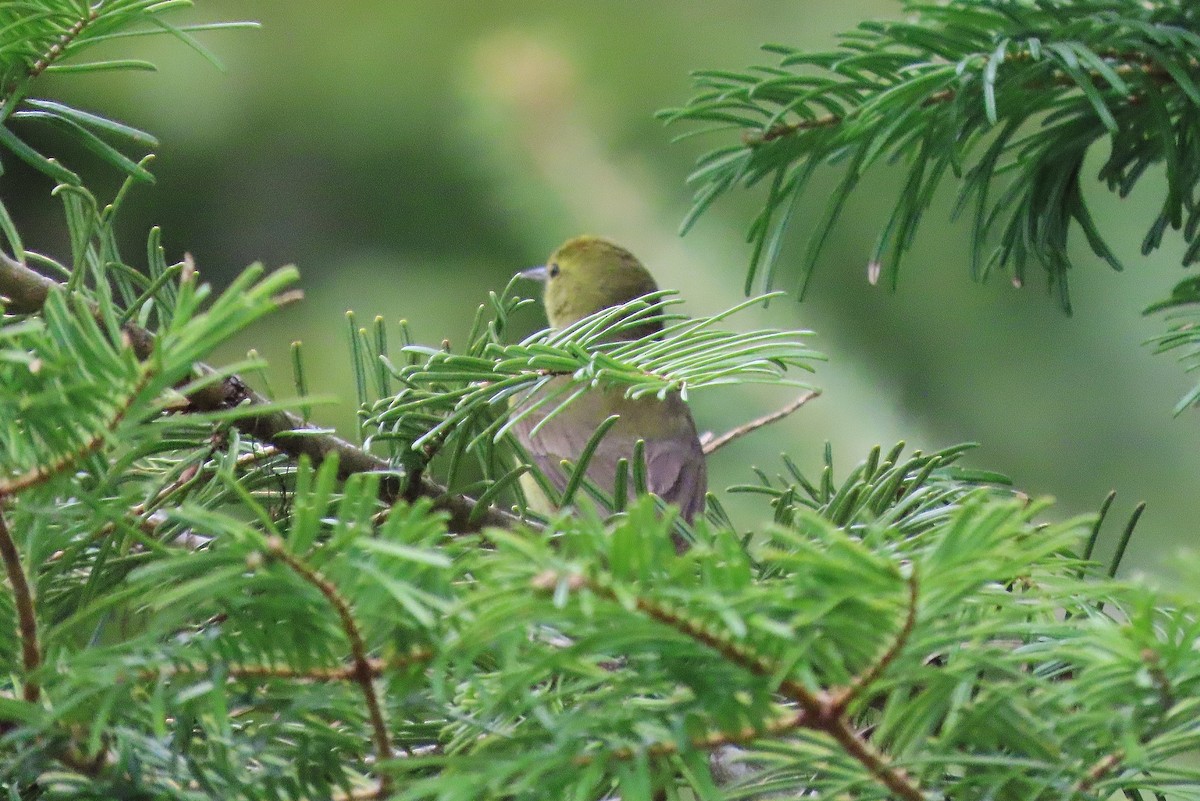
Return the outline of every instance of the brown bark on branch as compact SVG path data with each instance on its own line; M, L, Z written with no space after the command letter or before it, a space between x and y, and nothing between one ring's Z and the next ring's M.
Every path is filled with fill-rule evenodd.
M333 454L338 457L339 475L342 479L356 473L392 471L390 464L337 436L309 425L297 415L283 410L268 410L236 420L234 424L244 433L271 444L294 457L306 455L317 464ZM60 285L0 251L0 297L4 298L7 312L26 314L40 310L52 289ZM475 502L469 497L447 493L446 488L423 478L416 495L434 499L436 507L448 512L450 530L458 532L475 531L488 526L511 528L521 522L520 517L494 506L472 519ZM187 400L199 411L212 411L232 408L245 404L260 406L268 403L267 399L252 389L236 376L230 376L219 382L206 385L196 390ZM146 359L154 349L154 335L145 329L129 323L123 329L139 359ZM400 481L391 475L383 483L384 500L390 503L399 499ZM205 363L197 363L194 368L200 377L216 372Z

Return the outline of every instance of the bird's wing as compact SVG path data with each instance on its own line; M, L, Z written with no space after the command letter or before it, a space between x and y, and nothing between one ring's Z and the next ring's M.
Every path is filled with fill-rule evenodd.
M553 419L543 427L535 437L531 435L532 430L540 420L540 416L531 415L518 421L512 428L513 433L532 459L535 467L550 480L553 487L560 493L566 488L567 476L561 465L562 460L577 457L586 443L586 435L575 445L576 438L569 426L558 424Z
M645 440L645 458L648 490L680 508L684 518L690 522L703 508L707 486L705 459L686 405L674 398L672 413L682 415L683 424L665 437L639 430L632 420L619 422L599 443L588 465L587 476L608 494L614 491L618 460L631 460L637 438ZM518 421L513 428L514 434L533 459L534 463L560 493L565 488L569 477L560 465L564 459L575 462L598 426L607 416L608 408L592 413L586 396L576 402L578 408L565 410L551 419L532 437L531 431L545 415L535 412ZM630 481L630 498L634 490Z
M707 478L705 458L697 437L693 434L690 438L678 437L662 440L648 440L645 446L645 456L649 490L665 500L678 506L684 519L690 522L703 511L707 487Z

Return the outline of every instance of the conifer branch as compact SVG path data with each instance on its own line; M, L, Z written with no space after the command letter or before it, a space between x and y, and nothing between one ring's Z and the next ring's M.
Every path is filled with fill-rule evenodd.
M904 648L916 625L919 594L919 583L915 566L912 566L906 582L908 589L907 609L904 621L900 630L887 650L877 659L870 666L866 671L854 677L847 686L833 695L833 708L843 712L863 690L874 684Z
M36 78L51 64L61 56L69 44L82 33L86 26L95 21L99 15L99 5L88 8L88 13L80 18L66 31L60 37L44 54L40 56L30 68L28 74L30 78Z
M73 451L62 455L45 465L40 465L7 480L0 480L0 502L7 498L44 482L95 452L105 443L109 441L109 436L123 421L134 403L152 377L152 373L147 367L143 367L139 378L132 389L123 400L105 426Z
M779 680L778 691L799 705L801 711L798 726L825 733L842 746L846 753L865 767L874 778L894 793L907 801L924 801L925 796L903 769L892 766L887 758L862 737L844 717L844 709L836 704L844 691L814 691L795 679L784 677ZM777 666L752 650L711 630L701 622L689 619L678 612L640 594L633 599L634 607L649 617L712 649L730 661L760 676L771 677L777 673ZM604 582L577 574L567 577L567 585L573 589L585 588L600 597L619 603L620 599L611 587ZM544 591L551 590L559 584L559 575L552 572L534 578L534 588Z
M37 621L33 595L21 562L19 553L1 509L0 510L0 553L14 598L22 656L22 665L26 674L23 687L23 698L30 703L37 703L40 697L40 686L32 674L40 666L41 658L37 627Z
M684 120L740 129L740 142L724 144L701 158L690 179L697 187L694 205L683 225L684 231L720 197L756 184L770 188L748 234L753 247L744 291L771 285L785 238L804 191L818 167L837 165L844 175L809 236L798 270L801 294L849 197L870 168L881 163L905 165L907 176L872 252L863 254L873 284L885 267L894 288L902 261L939 187L953 178L959 186L954 214L972 217L971 275L981 279L997 268L1011 270L1014 286L1024 284L1026 264L1040 261L1063 309L1069 312L1069 233L1079 229L1094 254L1117 270L1121 264L1092 215L1084 189L1085 162L1093 149L1108 151L1095 177L1114 194L1125 198L1151 166L1165 166L1170 182L1141 247L1144 254L1159 247L1167 227L1183 231L1185 266L1200 259L1200 215L1193 200L1199 179L1189 134L1200 111L1196 19L1189 8L1175 3L1095 0L1084 6L1059 0L1027 4L996 0L953 0L936 4L909 0L903 21L865 21L826 53L767 45L780 63L740 71L701 71L695 75L699 93L682 106L659 114L670 122Z
M206 477L207 463L214 453L215 445L194 464L182 471L178 477L161 489L148 501L131 506L127 511L131 524L147 536L153 537L167 520L166 516L159 513L165 503L177 493L196 485ZM235 461L235 468L241 468L283 453L272 445L239 455ZM183 532L170 541L174 544L186 543L187 547L193 548L210 540L187 532ZM90 536L92 541L98 541L112 534L118 527L118 521L105 523ZM64 555L65 551L58 551L51 555L48 561L56 561Z
M772 676L776 666L750 649L706 628L703 623L685 618L681 613L639 594L634 600L635 607L645 615L680 632L715 651L730 661L760 676ZM785 677L779 684L780 691L795 700L810 713L825 714L824 703L802 684ZM593 593L610 601L621 602L612 588L605 582L578 574L565 576L566 585L573 590L585 588ZM564 577L553 570L535 576L531 586L538 591L553 591Z
M372 729L377 761L381 764L393 756L389 734L383 716L381 704L373 681L375 677L365 644L349 604L341 595L333 584L286 549L284 542L275 536L267 542L269 556L280 560L299 576L318 590L334 609L350 645L353 664L353 681L359 686L365 701ZM380 776L379 798L386 797L390 788L390 777L381 771Z
M844 114L829 114L813 119L798 120L791 123L777 123L762 130L748 130L742 134L742 142L750 147L756 147L806 131L839 126L851 121L857 116L858 108ZM1114 51L1096 51L1105 59L1121 62L1112 65L1111 71L1121 77L1141 75L1163 82L1171 80L1170 73L1145 57L1135 53L1121 53ZM946 89L929 95L920 102L926 108L953 101L957 95L955 89ZM1005 60L1010 62L1032 61L1032 51L1027 50L1006 53ZM1055 73L1052 79L1057 86L1074 87L1077 81L1063 73ZM1111 84L1102 73L1092 70L1084 70L1087 77L1111 88ZM980 52L974 55L975 59L986 59L992 54ZM1128 102L1134 103L1139 102L1134 95L1127 98Z
M842 746L846 753L865 767L873 777L893 793L907 801L925 801L925 795L914 783L906 771L891 764L886 756L873 747L868 741L857 732L844 716L834 715L821 725L809 726L826 733Z
M271 410L237 419L234 424L239 429L295 457L307 456L318 464L331 454L338 457L339 477L366 472L391 473L392 467L388 462L365 451L332 433L312 427L297 415L281 410ZM60 285L0 251L0 298L7 298L7 310L14 313L34 313L41 309L52 289ZM449 527L452 531L469 532L488 526L511 528L522 522L520 518L500 508L491 507L472 518L476 503L469 497L447 493L445 488L426 478L420 485L420 495L434 500L437 507L450 513ZM198 411L213 411L235 408L244 404L259 406L268 404L269 400L253 390L237 376L230 376L217 383L207 383L187 398ZM138 358L145 359L154 351L154 334L132 323L123 327ZM383 500L389 504L398 499L398 482L389 479L382 482ZM194 368L200 376L211 375L216 371L204 363L197 363Z

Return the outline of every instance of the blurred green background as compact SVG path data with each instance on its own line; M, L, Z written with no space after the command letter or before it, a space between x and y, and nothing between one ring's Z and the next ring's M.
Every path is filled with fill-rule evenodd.
M896 17L898 2L847 0L839 3L721 0L703 3L394 1L208 0L177 20L259 19L263 29L200 35L227 67L222 73L169 37L123 41L120 54L155 61L160 71L53 78L45 90L159 134L158 183L133 195L124 216L125 254L138 264L149 225L163 225L170 260L192 252L203 275L220 286L250 261L300 266L307 299L260 324L214 359L232 361L253 347L273 363L268 379L280 396L291 394L288 344L302 339L313 391L338 395L341 405L320 408L316 418L349 433L354 417L344 312L353 309L362 321L408 319L422 342L461 341L477 303L572 234L603 234L626 244L650 266L664 286L681 288L693 313L711 313L738 302L749 250L742 235L761 197L751 192L719 204L682 240L675 234L691 199L684 180L696 156L724 141L714 137L669 141L685 129L665 129L651 115L690 96L689 70L770 63L757 49L767 41L821 49L865 17ZM903 175L882 170L860 186L824 253L804 303L785 300L746 314L735 324L812 328L814 345L831 358L813 379L825 395L788 420L722 450L709 468L714 490L749 479L749 463L773 470L781 450L816 471L825 440L831 440L841 475L876 443L907 442L927 450L969 440L982 443L968 463L1005 472L1030 494L1058 497L1057 516L1093 511L1111 488L1120 493L1099 553L1106 557L1135 501L1150 503L1125 568L1163 574L1197 531L1199 436L1195 412L1173 420L1170 410L1189 382L1178 366L1140 344L1165 326L1139 312L1181 278L1178 240L1146 259L1137 250L1165 181L1153 175L1123 204L1091 185L1097 220L1131 269L1119 275L1091 256L1076 233L1075 316L1067 319L1036 279L1017 291L1003 276L981 286L967 278L968 231L948 222L950 192L936 202L894 293L867 284L866 261ZM60 217L44 181L15 165L0 187L31 248L62 252ZM699 426L718 433L786 402L787 391L738 388L700 393L693 401ZM838 176L832 169L814 183L783 256L783 289L792 288L805 234ZM748 525L765 514L759 504L735 500L728 505Z

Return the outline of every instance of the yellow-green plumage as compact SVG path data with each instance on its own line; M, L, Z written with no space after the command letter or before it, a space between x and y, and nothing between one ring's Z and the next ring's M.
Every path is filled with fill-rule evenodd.
M533 437L530 432L556 407L553 400L514 425L516 437L559 491L566 487L567 477L561 466L563 459L575 462L591 436L606 419L616 413L620 418L600 442L588 465L587 477L608 493L614 489L618 459L632 460L636 440L643 439L648 489L679 508L689 522L703 510L707 471L691 412L676 392L661 400L654 397L627 399L621 388L590 390L548 421ZM638 298L658 289L653 277L629 251L609 241L591 236L572 238L553 252L545 266L523 274L545 280L544 301L551 328L562 328L600 310ZM532 505L541 511L550 513L549 502L527 475L522 481ZM631 339L654 333L654 328L644 327L623 333ZM552 392L570 379L556 378L544 392ZM535 403L541 395L533 396L523 406Z

